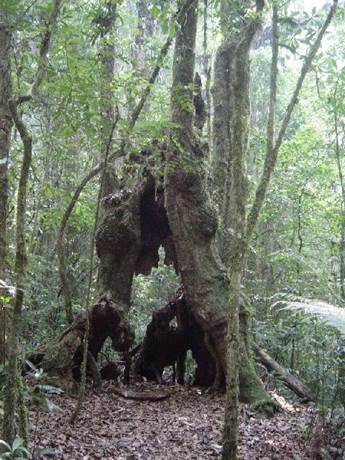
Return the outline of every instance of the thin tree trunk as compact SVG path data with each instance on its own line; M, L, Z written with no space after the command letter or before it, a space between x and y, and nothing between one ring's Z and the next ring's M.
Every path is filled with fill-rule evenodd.
M62 293L64 297L64 302L66 317L69 323L73 322L72 301L72 290L66 269L65 250L64 235L69 218L78 200L81 193L90 180L98 175L105 163L102 162L90 171L82 180L75 191L71 200L64 213L60 224L56 248L57 252L59 268L59 273Z
M85 393L86 383L86 376L88 349L88 343L90 330L89 313L88 309L91 301L91 290L93 274L93 267L95 247L95 237L98 224L101 198L110 193L114 188L114 182L112 179L112 170L108 164L108 157L112 146L114 130L116 126L115 117L115 112L111 96L112 92L111 87L114 75L115 55L113 31L116 17L116 4L112 2L108 2L105 6L106 10L103 20L104 26L101 31L102 40L100 51L101 64L100 95L101 122L100 143L100 155L104 162L103 171L99 186L99 191L93 231L91 238L90 251L90 263L87 293L85 301L86 309L86 323L83 346L83 358L81 368L81 377L77 404L70 420L71 424L75 422L80 412Z
M224 192L229 185L231 165L228 154L231 149L231 130L230 130L232 115L231 109L232 105L232 89L231 84L232 76L231 71L236 47L234 43L224 40L217 50L214 67L214 82L212 90L214 111L212 135L212 166L214 186L214 198L219 209L221 219L220 236L220 249L223 249L224 232L231 225L228 221L230 203L229 202L229 196Z
M113 130L115 115L115 110L113 98L112 83L114 79L115 63L115 45L114 28L116 17L116 3L111 1L106 4L107 10L105 14L106 22L106 27L103 27L101 32L102 38L100 45L99 52L101 64L100 91L100 105L101 119L100 142L100 160L103 162L107 152L112 151L113 142L111 134ZM108 164L103 175L103 180L101 194L101 198L114 191L116 185L112 165Z
M21 314L24 296L25 286L26 258L25 229L25 221L27 194L27 185L32 156L32 139L21 118L17 110L16 102L11 102L10 107L13 119L16 127L20 134L24 149L23 156L23 160L18 187L16 209L16 245L15 274L16 290L8 342L8 354L7 381L5 387L3 430L3 439L11 444L15 437L15 416L17 404L18 377L17 373L18 349L18 341L20 333Z
M63 215L60 225L57 243L57 253L59 264L59 273L67 321L71 324L73 322L72 297L72 287L69 278L66 265L64 236L68 221L76 203L81 193L90 180L97 176L104 167L104 162L105 152L108 148L110 131L112 133L114 122L114 109L111 96L110 98L111 90L110 85L113 80L114 66L114 42L113 37L109 37L112 33L116 17L116 3L109 2L103 7L107 10L100 16L99 24L106 24L106 26L101 27L100 34L102 42L100 50L101 64L100 93L100 108L101 118L100 141L100 151L99 155L100 161L82 180L75 191L71 200ZM101 194L102 197L109 193L113 190L113 176L111 168L107 168Z
M230 210L232 217L232 234L231 239L227 244L227 249L230 285L230 294L228 310L227 361L226 397L222 459L227 460L236 460L238 455L239 407L240 340L239 322L241 281L245 258L245 246L244 242L245 234L246 209L247 195L245 181L246 176L245 169L245 159L247 151L250 114L249 93L249 82L250 72L249 59L250 45L255 33L247 36L237 49L234 62L233 87L233 98L231 136L233 141L229 155L231 159L231 188L225 192L232 195L232 205Z
M339 181L341 189L342 200L341 209L340 239L339 249L340 265L339 275L340 279L340 290L342 299L345 300L345 288L344 284L345 272L345 214L345 188L341 160L340 151L339 132L339 128L338 115L335 109L334 115L334 119L335 145L335 150L338 172Z
M253 205L248 216L247 231L246 239L250 240L257 222L270 182L278 157L279 151L282 144L294 110L298 102L298 100L305 78L311 67L313 60L319 49L323 38L329 26L336 11L338 0L333 0L333 4L328 13L327 17L305 59L294 91L286 111L281 125L278 134L276 142L271 147L268 143L263 171L256 193Z
M17 109L18 104L31 100L36 95L45 73L48 52L53 32L61 6L61 0L54 0L53 9L45 30L41 44L36 77L31 88L31 93L26 96L21 96L15 100L8 101L12 118L19 133L23 144L23 160L21 168L17 194L16 211L16 241L15 274L16 289L8 341L8 352L7 375L5 387L3 426L3 439L11 445L16 435L15 428L15 415L18 407L21 415L25 413L25 408L20 406L25 402L20 397L18 406L18 389L20 385L18 374L18 344L20 333L21 317L25 288L26 263L27 259L26 250L25 234L27 194L27 186L32 156L32 138ZM25 438L27 437L25 422L20 416L21 425L20 429Z
M278 43L277 31L278 23L278 12L275 4L273 10L273 30L274 28L272 51L271 86L270 102L267 135L267 149L263 176L256 193L254 204L248 217L247 226L245 231L246 219L243 180L243 170L245 158L247 134L243 124L249 120L249 116L242 116L247 104L242 94L246 87L240 83L244 80L244 74L238 73L235 78L234 98L235 99L233 121L232 171L230 191L234 197L234 202L231 213L234 214L232 242L230 246L231 261L230 270L234 270L234 274L230 273L231 288L235 290L230 300L230 308L228 320L234 320L234 315L238 314L238 301L236 291L240 282L240 276L251 237L262 207L270 178L275 166L279 149L281 145L305 77L321 43L322 38L334 14L337 2L335 1L304 63L297 84L280 129L276 143L274 145L274 123L277 71ZM237 460L238 428L238 394L236 390L236 376L231 377L228 372L227 393L224 433L223 460ZM239 354L238 342L232 338L237 330L237 324L228 324L229 343L228 341L228 355L234 360L235 366L238 362ZM244 63L249 54L250 41L247 49L243 47L243 52L236 56L236 69L240 69L243 62L243 68L248 70L249 64ZM238 367L232 370L237 372ZM238 52L242 51L240 46Z
M232 177L233 159L232 150L234 146L234 131L233 127L235 98L234 91L234 82L236 78L236 58L238 49L246 38L253 36L258 25L256 21L243 21L240 30L234 30L233 24L240 14L239 7L226 1L221 1L221 27L224 37L223 41L217 52L214 69L213 102L214 100L212 159L214 186L214 196L220 215L220 225L218 230L217 241L219 248L219 253L223 263L228 267L231 259L231 242L235 224L234 219L235 215L233 211L235 204L232 189ZM265 391L261 382L256 373L250 349L247 313L245 306L242 302L240 318L240 342L239 346L241 351L240 368L240 381L241 399L252 403L260 401L269 401L269 397ZM243 116L249 116L249 101L248 90L246 90L247 95L243 100ZM240 145L246 145L247 139L240 139ZM243 12L247 4L242 4ZM243 84L248 80L247 74Z
M6 264L7 242L6 232L7 228L7 212L8 190L8 176L7 178L11 131L12 125L12 120L9 106L9 102L11 95L11 70L10 65L11 43L12 36L10 28L4 23L0 23L0 279L5 281L6 275ZM0 364L5 361L6 353L6 310L0 299Z

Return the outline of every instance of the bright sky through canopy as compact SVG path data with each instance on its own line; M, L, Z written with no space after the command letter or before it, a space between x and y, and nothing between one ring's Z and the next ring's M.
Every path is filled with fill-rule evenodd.
M305 10L307 11L311 11L314 7L318 9L319 9L325 4L327 0L305 0L300 2L303 4Z

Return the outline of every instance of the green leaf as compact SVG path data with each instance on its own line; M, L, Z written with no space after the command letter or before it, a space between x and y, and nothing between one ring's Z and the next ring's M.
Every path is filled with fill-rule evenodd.
M49 413L50 412L62 412L62 409L57 405L48 399L46 399L46 407Z
M6 442L4 440L0 440L0 445L6 446L5 447L9 450L11 450L11 446Z
M150 10L150 14L155 18L157 19L159 18L161 13L161 9L156 5L153 5Z
M12 450L18 450L19 448L23 448L24 442L24 440L22 438L18 437L13 441L12 448Z

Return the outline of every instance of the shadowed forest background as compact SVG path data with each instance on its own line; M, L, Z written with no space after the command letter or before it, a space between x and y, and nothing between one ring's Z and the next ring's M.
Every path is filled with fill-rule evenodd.
M117 459L125 458L320 459L345 459L345 194L344 171L345 135L345 5L340 1L264 0L89 0L0 0L0 419L2 423L0 458Z

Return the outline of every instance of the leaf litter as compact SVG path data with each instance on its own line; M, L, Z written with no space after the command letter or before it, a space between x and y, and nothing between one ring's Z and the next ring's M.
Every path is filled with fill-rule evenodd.
M125 399L115 392L115 385L111 383L104 383L101 391L88 390L79 418L72 426L68 422L77 401L69 395L54 395L53 402L59 406L61 411L51 413L43 412L31 412L32 449L49 448L49 454L43 455L40 459L52 458L62 460L111 460L172 459L176 460L195 459L216 459L221 457L222 431L224 411L224 396L206 392L194 387L184 386L161 386L146 382L135 386L135 391L164 391L169 393L170 397L164 400L154 402ZM240 443L239 458L243 460L294 460L320 458L313 448L315 441L307 434L313 431L312 425L316 423L314 411L311 407L290 404L289 410L281 411L271 418L265 418L253 412L244 405L241 410Z

